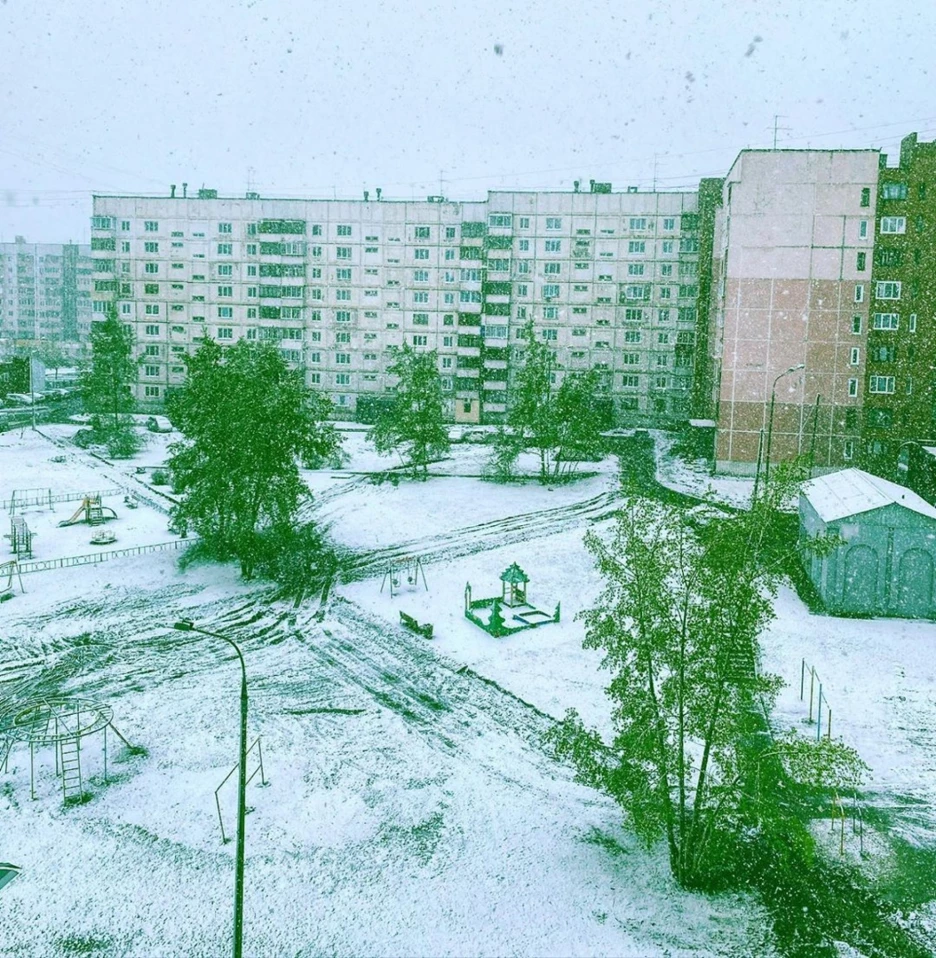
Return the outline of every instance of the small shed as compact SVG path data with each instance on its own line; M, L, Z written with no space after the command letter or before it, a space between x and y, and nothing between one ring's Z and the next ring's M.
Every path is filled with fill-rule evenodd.
M834 613L936 618L936 594L934 590L934 568L936 564L936 508L909 489L854 467L815 478L803 485L799 500L800 541L820 535L837 535L845 542L829 555L821 558L804 551L803 560L807 571L828 609Z
M530 579L523 570L516 563L512 563L500 576L502 583L502 592L501 601L508 606L527 605L526 587Z

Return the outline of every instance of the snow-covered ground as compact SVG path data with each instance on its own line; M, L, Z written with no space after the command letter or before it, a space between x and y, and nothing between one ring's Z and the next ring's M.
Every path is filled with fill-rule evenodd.
M687 460L674 454L672 449L677 440L674 435L656 430L651 430L654 438L658 482L678 491L700 496L710 491L721 501L740 508L747 508L750 504L754 482L752 478L711 475L708 462L704 459Z
M318 507L344 543L376 551L363 557L359 581L342 586L325 609L272 602L263 586L242 583L231 567L195 566L180 574L173 554L163 553L26 577L27 592L2 605L0 693L7 702L60 693L98 698L113 707L115 727L148 755L121 755L110 737L109 784L104 786L100 738L88 740L81 753L91 801L63 810L50 753L37 754L36 802L29 799L28 748L16 747L0 784L0 858L18 863L24 873L3 892L0 931L3 954L215 955L227 952L233 887L233 842L222 846L213 795L236 756L237 665L224 642L170 630L180 616L235 637L244 648L251 689L250 736L261 735L267 787L251 782L247 826L246 953L253 955L312 954L769 955L763 912L745 898L692 896L674 887L663 855L642 850L627 832L615 804L574 782L541 745L551 715L577 704L589 721L605 724L607 712L594 655L580 650L581 632L572 617L594 594L596 583L581 542L582 531L613 507L612 461L600 476L551 491L533 485L504 487L457 477L379 486L343 472L321 482ZM460 617L464 582L471 579L476 596L496 592L501 569L517 560L531 576L530 599L541 608L563 603L563 622L494 641ZM430 592L389 599L378 590L387 557L415 551L425 555ZM108 465L76 452L75 470L88 468L99 483L135 477L136 460ZM400 608L434 621L439 639L431 642L402 630L394 620ZM227 831L233 831L233 778L220 793ZM31 437L30 461L62 452Z
M310 511L327 522L336 541L360 551L359 561L325 606L274 602L262 585L243 583L229 567L195 566L180 574L175 555L163 553L26 577L27 592L0 606L0 697L64 694L98 697L113 706L116 728L150 753L109 763L114 782L103 786L99 739L82 750L93 799L63 811L49 753L39 753L36 802L29 801L28 749L17 748L0 780L0 858L20 864L24 873L1 893L0 950L15 956L56 955L98 941L102 955L222 954L226 951L233 884L233 843L221 845L213 792L236 761L237 665L224 643L170 630L180 616L234 637L244 648L251 689L250 738L261 735L267 787L249 785L246 930L247 954L471 955L771 955L763 912L747 898L693 896L675 888L662 855L638 847L613 802L574 783L542 746L542 733L571 706L605 732L611 722L598 653L582 650L583 627L574 615L594 601L600 585L582 540L585 529L607 530L616 498L614 459L588 469L599 475L551 490L534 483L500 486L469 478L461 467L431 481L375 484L354 472L394 465L368 451L359 432L348 437L352 460L344 470L305 473L317 497ZM765 644L766 667L788 679L776 716L779 728L800 723L799 672L802 657L820 673L833 713L833 731L857 747L873 770L872 799L885 805L909 796L918 803L899 821L921 840L933 824L925 805L936 792L936 728L932 623L812 617L792 591L782 590ZM495 640L463 616L465 584L476 598L500 593L499 573L515 561L527 572L529 602L550 613L561 602L561 621ZM75 470L87 468L100 485L134 478L147 450L131 461L108 466L76 451ZM6 446L4 465L62 453L26 433L27 455ZM400 610L435 628L432 641L400 628ZM428 588L406 582L406 556L422 556ZM234 831L234 778L221 792L226 829ZM398 568L401 591L392 598L380 583L391 564ZM454 446L451 462L485 458L485 448Z

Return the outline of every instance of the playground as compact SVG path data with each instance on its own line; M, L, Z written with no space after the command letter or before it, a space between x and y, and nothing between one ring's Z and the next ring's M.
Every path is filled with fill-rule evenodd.
M30 575L38 563L58 567L66 561L117 550L129 550L168 542L177 538L168 528L167 507L139 483L113 469L95 468L83 452L64 450L39 434L31 432L20 439L15 433L0 434L0 452L4 465L0 481L0 589L12 586L16 594L20 591L18 582L8 583L8 577L19 570L4 567L14 561L24 573L25 589L31 589L30 580L41 589L42 583Z

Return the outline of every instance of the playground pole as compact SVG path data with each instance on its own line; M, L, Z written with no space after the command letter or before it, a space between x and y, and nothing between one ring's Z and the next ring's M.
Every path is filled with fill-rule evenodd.
M176 630L188 632L192 631L224 641L231 645L237 654L241 669L239 758L238 779L238 806L233 943L233 958L243 958L243 920L245 841L246 791L247 720L248 714L248 695L245 663L239 646L227 636L196 627L191 620L182 619L173 625Z

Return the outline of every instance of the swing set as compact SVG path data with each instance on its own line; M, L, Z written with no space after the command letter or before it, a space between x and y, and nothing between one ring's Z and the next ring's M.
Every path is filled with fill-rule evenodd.
M381 584L380 592L382 593L389 580L389 593L391 597L403 590L402 584L404 580L409 587L418 588L420 576L427 592L428 587L421 558L417 556L405 556L391 560L384 573Z

